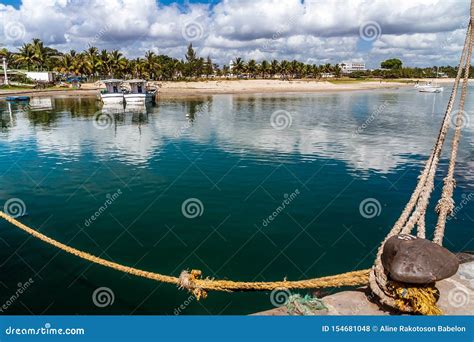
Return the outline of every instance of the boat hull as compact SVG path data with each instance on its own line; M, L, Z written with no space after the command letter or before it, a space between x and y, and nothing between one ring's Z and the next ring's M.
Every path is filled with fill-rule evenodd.
M106 104L122 104L124 101L124 95L120 93L106 93L104 94L100 94L100 97L103 103Z
M424 88L419 88L419 92L432 93L441 93L444 89L441 87L430 87L432 88L426 87L422 87Z
M138 94L132 93L134 94L125 94L124 97L126 103L129 104L141 104L150 103L154 102L155 94L150 93L142 94Z

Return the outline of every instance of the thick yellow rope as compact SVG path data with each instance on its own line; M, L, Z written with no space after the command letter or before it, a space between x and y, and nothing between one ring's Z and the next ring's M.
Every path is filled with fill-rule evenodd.
M238 282L226 280L204 279L200 279L201 272L196 270L189 272L184 270L179 277L164 275L127 266L101 258L69 246L51 238L29 227L12 217L1 211L0 212L0 217L22 230L36 238L68 253L91 262L132 275L175 285L188 290L194 293L198 299L206 296L206 291L210 290L217 291L269 291L282 288L287 289L306 289L336 287L365 285L368 281L369 269L350 272L337 275L298 281L290 281L286 280L271 282Z

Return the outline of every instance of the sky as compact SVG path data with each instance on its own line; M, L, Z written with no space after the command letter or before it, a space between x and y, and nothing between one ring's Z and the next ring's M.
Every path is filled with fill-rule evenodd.
M318 64L364 61L371 68L378 67L381 61L390 58L400 58L407 66L457 65L461 51L469 12L469 0L218 0L161 1L150 0L0 0L0 46L13 51L32 38L40 38L48 45L64 52L72 49L80 51L92 45L102 49L119 49L129 58L143 56L147 50L183 59L187 45L191 42L201 57L209 56L216 62L222 65L238 57L257 60L286 59Z

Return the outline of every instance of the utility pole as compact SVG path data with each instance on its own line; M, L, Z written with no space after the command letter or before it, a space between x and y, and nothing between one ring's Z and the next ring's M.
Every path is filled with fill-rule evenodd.
M4 78L4 83L5 85L9 85L8 77L7 72L7 64L6 57L3 57L3 62Z

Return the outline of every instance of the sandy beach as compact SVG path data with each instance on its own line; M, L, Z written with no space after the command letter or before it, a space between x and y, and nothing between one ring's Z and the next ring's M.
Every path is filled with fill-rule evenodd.
M372 80L368 81L346 80L317 81L313 80L298 80L286 81L263 79L255 80L220 80L189 82L150 82L159 88L159 95L173 97L202 95L223 94L278 93L300 92L302 93L321 92L348 91L366 90L389 89L394 89L404 87L411 87L417 80L394 80L384 81ZM27 89L17 90L0 90L0 97L16 95L20 94L24 95L45 96L97 96L97 92L101 87L97 81L96 83L86 83L82 85L81 89L53 88L42 90L31 90ZM435 82L445 84L453 82L453 79L439 79ZM421 82L430 80L418 80Z

